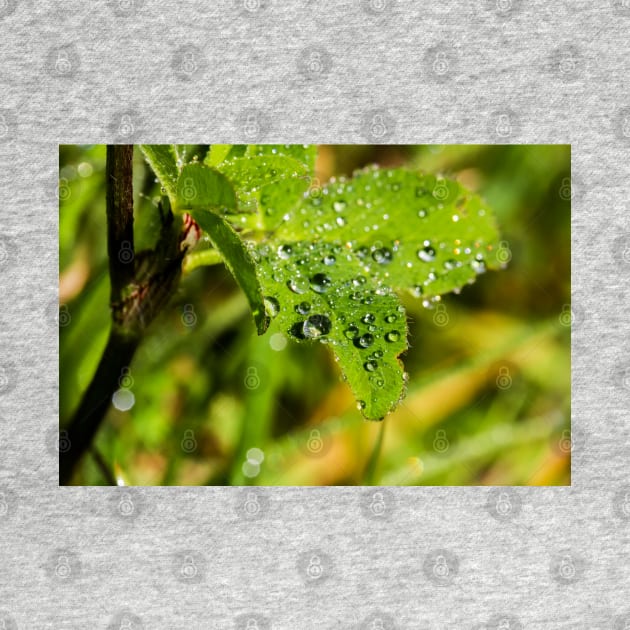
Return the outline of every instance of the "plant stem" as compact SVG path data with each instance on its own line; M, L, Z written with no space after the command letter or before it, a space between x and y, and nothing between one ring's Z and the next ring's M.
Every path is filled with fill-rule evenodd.
M381 421L376 441L367 463L364 475L364 479L365 485L373 485L377 466L381 451L384 438L385 426L385 422Z
M133 229L132 145L108 145L106 171L107 193L106 200L109 267L111 287L112 326L107 344L96 371L67 430L69 449L60 454L60 485L68 484L79 461L89 448L108 409L113 395L121 386L120 379L126 372L149 324L174 294L181 276L181 263L188 247L181 217L174 217L170 211L163 218L162 232L155 250L135 254L134 250Z

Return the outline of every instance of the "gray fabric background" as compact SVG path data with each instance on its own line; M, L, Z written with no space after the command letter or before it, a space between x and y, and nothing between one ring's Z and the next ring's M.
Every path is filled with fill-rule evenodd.
M628 479L630 366L627 326L630 247L628 163L630 140L629 48L630 2L482 0L460 3L371 0L366 2L113 0L109 2L0 0L0 177L3 201L0 210L0 345L0 629L158 629L480 628L630 629L630 483ZM496 492L488 488L391 488L385 519L368 518L369 490L344 488L260 489L249 512L243 490L226 488L83 489L58 487L55 443L58 409L57 282L58 143L112 142L377 142L422 143L563 142L573 146L573 487L510 489L510 510L496 511ZM320 577L307 569L319 557Z

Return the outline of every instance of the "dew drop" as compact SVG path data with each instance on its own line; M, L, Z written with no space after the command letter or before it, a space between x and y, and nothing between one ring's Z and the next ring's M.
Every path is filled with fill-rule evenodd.
M393 255L390 249L386 248L376 248L372 253L372 257L374 261L380 264L386 264L391 262Z
M426 218L427 214L427 211L424 209L422 209L418 211L418 217L422 218Z
M313 291L320 293L324 293L329 289L331 285L331 281L330 277L325 274L321 273L316 273L310 280L310 285Z
M346 219L341 216L337 216L335 220L336 224L340 227L342 227L346 225Z
M457 265L457 261L453 260L454 259L449 259L444 262L444 268L448 270L456 269Z
M419 249L417 253L418 258L424 262L431 262L435 260L436 254L435 249L426 243L423 248Z
M318 314L316 315L312 315L305 320L303 324L302 331L305 338L310 339L317 338L328 334L332 327L331 321L327 316Z
M336 257L331 254L327 254L323 259L323 263L328 266L333 265L336 261Z
M350 325L344 332L344 334L347 338L352 339L353 339L357 336L359 331L358 327L354 325Z
M292 247L287 244L283 244L285 245L280 245L277 250L277 254L280 259L286 260L291 257L292 251Z
M311 303L304 301L295 306L295 311L299 314L303 315L307 315L310 311L311 307Z
M333 209L337 212L342 212L346 209L347 205L347 203L343 200L338 200L333 203Z
M378 365L379 364L375 361L370 360L365 362L364 363L363 365L365 370L369 372L373 372L377 369Z
M400 338L400 333L397 331L389 331L385 336L386 341L391 342L395 342L399 340Z
M366 405L365 401L361 400L358 400L357 403L357 408L358 410L362 410L365 409Z
M275 318L278 314L280 310L280 305L277 299L268 295L264 300L265 307L267 312L271 318Z
M416 197L422 197L428 195L429 193L428 189L423 186L417 186L415 190Z
M353 278L352 283L355 286L360 286L366 283L367 281L366 277L364 276L355 276L357 277Z
M374 339L373 335L369 333L365 333L359 337L354 340L355 346L359 348L368 348L374 343Z
M361 319L362 322L366 324L372 324L374 323L376 319L375 315L371 313L366 313Z
M482 258L477 257L477 258L472 261L471 262L471 266L475 273L480 274L485 273L486 269L485 263Z
M390 314L385 317L385 322L390 324L396 321L397 317L395 314Z
M289 289L293 292L297 294L302 294L306 292L308 288L308 284L305 278L301 277L297 277L287 281L287 285Z

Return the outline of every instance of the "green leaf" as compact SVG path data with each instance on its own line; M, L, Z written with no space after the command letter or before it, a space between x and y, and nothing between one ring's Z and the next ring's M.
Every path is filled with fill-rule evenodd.
M317 151L316 145L248 145L245 156L281 156L293 158L302 164L305 169L311 174L314 173Z
M234 189L226 177L217 171L203 164L193 162L185 165L182 169L177 182L176 203L177 210L212 209L219 209L227 211L237 211L237 201Z
M379 420L396 405L404 389L404 372L398 357L406 347L407 328L403 309L391 289L409 289L415 295L425 297L427 306L446 292L460 289L488 268L500 268L504 259L499 255L498 232L491 212L478 196L466 190L456 181L401 169L369 170L358 172L352 179L331 181L316 194L304 195L293 201L274 234L260 248L259 278L264 292L278 313L271 326L299 340L319 340L329 343L366 417Z
M326 243L286 242L273 249L268 244L259 247L258 275L273 319L269 331L282 332L296 341L318 340L329 344L336 357L364 415L371 419L382 419L395 405L403 394L405 384L403 368L398 356L407 348L407 328L404 309L396 295L382 285L377 285L367 278L360 262L340 245L332 246Z
M208 152L204 161L205 164L211 167L216 167L224 161L232 148L233 145L227 144L216 144L214 145L210 145Z
M361 263L367 274L395 289L408 289L416 296L435 297L462 287L487 269L501 268L505 259L498 242L499 234L492 212L478 195L466 190L457 181L401 169L380 170L372 168L358 173L350 180L339 179L324 186L319 196L311 196L292 211L273 237L280 240L322 240L332 243L342 243Z
M299 161L291 157L270 154L253 157L242 157L224 161L219 169L230 181L237 193L240 208L242 212L248 211L253 212L262 207L261 198L273 193L276 184L282 183L287 180L300 180L300 187L307 188L309 172L306 166Z
M264 333L269 323L269 319L266 315L264 302L257 276L254 262L244 243L232 228L223 218L211 211L197 208L189 210L191 215L208 236L214 246L220 253L226 265L247 297L259 335Z
M145 158L160 182L161 185L166 191L170 201L174 204L176 197L176 187L179 174L175 149L173 145L162 144L164 145L138 145Z

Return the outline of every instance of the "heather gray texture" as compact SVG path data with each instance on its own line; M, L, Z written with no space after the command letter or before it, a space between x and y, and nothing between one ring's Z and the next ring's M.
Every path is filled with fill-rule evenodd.
M460 3L371 0L365 2L113 0L109 2L2 0L0 4L0 178L3 202L0 211L1 360L0 369L0 629L241 628L245 629L394 628L622 629L630 627L630 483L628 479L630 376L628 331L630 87L629 2L482 0ZM251 498L232 488L83 489L58 487L55 443L58 409L57 282L58 143L110 141L492 143L572 143L573 345L573 487L511 489L509 509L496 511L497 495L489 488L391 488L387 495L388 519L370 519L364 489L261 489Z

